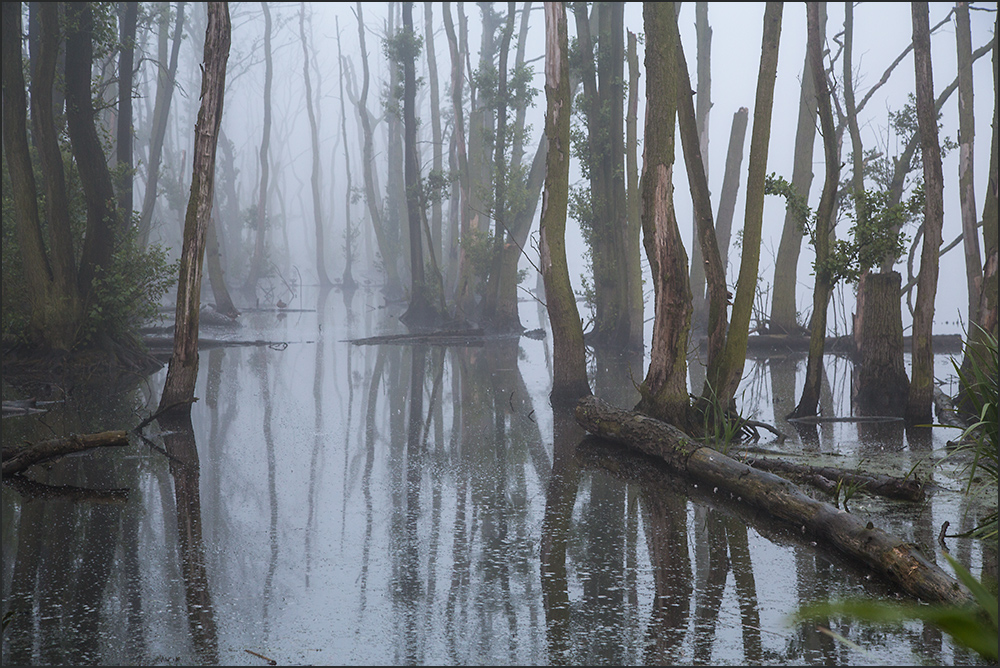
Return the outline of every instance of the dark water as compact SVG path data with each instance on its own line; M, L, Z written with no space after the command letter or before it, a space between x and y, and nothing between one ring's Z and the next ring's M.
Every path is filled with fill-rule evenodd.
M266 664L246 649L285 664L868 664L975 663L975 656L953 647L947 636L922 623L871 627L840 618L791 626L787 616L804 602L833 597L895 597L892 591L801 535L707 489L698 488L616 447L586 438L569 414L553 412L547 400L551 375L551 341L523 338L462 347L347 344L346 339L404 331L376 292L359 291L349 302L335 290L324 298L308 291L284 312L247 312L241 331L203 334L276 344L204 349L191 421L155 424L126 448L93 451L29 471L36 482L94 489L128 488L128 497L39 498L5 483L2 496L3 610L15 612L3 638L3 664ZM929 504L917 507L858 494L849 505L882 528L919 544L943 563L936 536L943 521L965 528L975 519L953 466L934 466L950 433L942 429L906 432L899 423L863 425L839 423L799 429L775 417L791 410L803 382L804 359L748 360L741 405L790 435L783 445L764 434L763 446L834 465L932 476L938 487ZM165 371L120 392L80 388L46 414L3 419L3 443L134 426L156 405ZM599 354L590 358L595 393L626 408L637 399L630 377L643 376L643 359ZM824 414L849 414L850 364L828 356ZM978 573L983 559L977 544L951 538L950 550ZM534 304L522 304L522 320L529 329L542 322ZM839 642L816 627L829 628L863 649ZM948 376L950 365L941 357L938 376Z

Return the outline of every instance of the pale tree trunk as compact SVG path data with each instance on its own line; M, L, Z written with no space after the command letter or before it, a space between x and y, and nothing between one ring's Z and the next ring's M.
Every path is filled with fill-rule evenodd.
M325 267L325 248L324 227L320 189L320 157L317 122L313 102L311 80L309 70L309 57L305 27L305 2L300 4L299 29L303 55L303 75L305 87L305 99L311 134L312 150L311 189L312 194L315 232L316 271L320 285L326 288L332 284Z
M357 283L353 276L354 242L355 233L351 218L352 178L350 159L350 151L348 141L346 107L344 96L344 60L342 56L339 23L339 16L336 21L339 77L340 88L341 124L345 163L345 170L347 181L345 203L345 267L342 279L342 285L345 290L352 290L357 287Z
M440 110L439 85L434 38L431 2L424 2L425 18L425 46L427 58L428 78L430 97L431 130L432 144L432 172L439 174L443 172L443 149ZM431 205L431 215L430 226L432 234L432 246L434 253L442 257L443 265L443 250L442 240L443 212L442 203L440 197L435 197Z
M708 2L696 2L695 8L696 16L695 24L697 43L697 92L695 102L695 112L697 131L706 182L709 174L708 152L709 130L709 115L711 107L711 45L712 31L708 21ZM692 248L690 278L693 302L692 331L700 333L707 330L709 326L708 305L706 301L706 276L702 245L696 242L701 236L699 218L697 213L692 221ZM723 268L723 291L724 289L724 266Z
M959 145L959 185L968 295L967 321L971 323L978 322L979 297L982 278L982 268L978 234L973 172L974 162L974 145L975 125L974 121L972 53L969 2L957 2L955 8L958 69Z
M410 264L407 201L404 168L405 160L403 135L404 131L399 112L391 111L386 114L386 156L387 160L386 183L386 206L383 210L383 223L391 241L399 251L397 257L401 265L398 269L405 274L412 271ZM388 66L388 88L391 104L399 105L399 100L393 98L400 85L399 76L399 68L396 63L389 61ZM388 38L394 38L397 31L396 27L397 9L402 3L388 2L388 20L385 33Z
M266 227L267 223L267 200L269 172L269 149L271 125L271 93L273 74L271 35L271 18L268 2L260 2L265 21L264 40L265 72L263 99L263 129L259 156L261 172L254 232L254 251L244 289L248 291L255 291L256 285L263 271Z
M825 268L830 248L830 230L832 225L840 172L840 155L832 113L829 90L822 58L822 46L823 36L820 32L820 3L807 3L807 47L818 99L818 112L824 145L825 179L820 201L815 218L815 281L813 299L813 309L810 320L810 342L805 383L799 402L789 417L816 416L819 401L823 372L823 357L825 342L827 309L832 282L829 270Z
M118 207L125 226L131 226L133 210L133 121L132 96L134 59L138 2L120 2L121 15L119 29L120 52L119 61L119 91L117 135L117 160L119 172L118 193Z
M176 74L185 16L185 2L179 2L177 6L177 16L170 56L169 65L165 63L166 57L166 33L169 22L169 3L164 3L163 14L160 24L160 42L156 98L152 122L153 126L147 164L147 175L139 228L140 245L144 247L148 244L152 223L152 218L157 196L157 189L160 165Z
M627 60L629 73L628 96L626 119L626 142L625 146L627 227L625 237L628 276L629 314L630 333L629 338L629 349L642 350L644 346L644 299L642 281L641 256L641 202L638 161L637 116L639 89L639 67L637 51L637 39L634 33L628 31L627 44Z
M801 333L802 328L798 321L796 305L797 268L803 233L801 223L791 209L786 209L784 221L775 264L769 327L770 333L783 334ZM814 175L812 168L817 116L816 87L808 51L804 60L794 147L791 186L805 201L808 197ZM826 6L823 2L820 7L819 30L821 35L826 35Z
M938 254L942 239L943 207L943 177L933 87L928 11L928 3L911 3L915 69L916 108L924 174L925 198L923 238L916 304L913 316L911 384L906 418L913 423L928 422L931 418L934 372L932 339L934 307L939 269Z
M159 406L160 411L171 409L189 409L193 400L198 368L198 340L200 295L205 238L212 211L216 149L223 108L227 61L229 55L231 32L228 3L211 1L208 5L208 26L206 32L202 70L201 104L195 129L191 194L187 209L177 294L174 345Z
M741 262L738 281L728 330L725 350L719 357L720 363L715 369L709 369L709 378L715 393L724 409L729 409L742 375L746 352L752 308L755 297L760 251L766 169L782 13L782 4L770 2L765 7L761 57L758 77L749 161Z
M691 294L688 281L687 256L681 240L673 204L673 187L672 178L675 148L674 128L678 83L676 79L678 40L674 3L645 2L643 6L643 23L646 35L645 53L647 102L642 181L642 215L643 239L653 278L655 299L653 332L649 366L640 390L641 397L638 410L682 428L688 427L690 408L686 378L686 355L691 312Z
M553 383L549 401L558 406L573 406L579 398L591 394L587 376L582 327L568 272L565 243L565 228L568 203L570 146L569 138L571 106L568 55L568 35L564 2L544 2L546 37L545 77L546 109L545 133L549 140L540 225L541 270L545 285L546 305L552 330L553 344Z
M716 235L720 256L724 269L728 272L728 257L732 226L740 181L740 174L743 157L743 149L748 121L748 108L741 107L734 113L731 129L721 193L716 216Z

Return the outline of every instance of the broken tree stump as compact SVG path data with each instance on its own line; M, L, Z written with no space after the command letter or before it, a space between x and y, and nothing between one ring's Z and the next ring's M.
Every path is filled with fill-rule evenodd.
M109 431L92 434L76 435L48 440L21 447L4 447L2 453L2 475L6 476L21 472L38 463L58 457L98 447L109 446L123 446L129 443L127 431Z
M802 531L822 540L870 568L911 595L927 602L944 602L958 605L969 603L972 599L967 589L919 552L914 546L890 535L859 517L808 496L795 484L770 472L757 470L701 444L675 427L637 412L617 408L596 397L591 396L580 399L575 411L576 422L592 434L621 443L663 460L672 468L702 483L712 486L717 493L728 493L785 521L801 527Z

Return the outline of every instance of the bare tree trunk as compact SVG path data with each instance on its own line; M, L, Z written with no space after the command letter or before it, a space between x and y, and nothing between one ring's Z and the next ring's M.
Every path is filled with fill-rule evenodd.
M911 383L907 419L915 423L928 421L932 418L933 382L933 354L932 339L934 306L939 268L938 253L942 239L943 207L943 179L933 87L928 11L928 2L913 2L911 6L913 33L917 121L920 137L925 190L925 215L923 227L923 239L916 305L913 317Z
M269 160L268 156L271 126L271 91L273 75L271 36L271 19L268 2L260 2L265 21L264 39L265 73L263 101L263 131L260 149L260 178L254 235L254 251L244 289L248 291L254 290L263 270L267 216L267 200L269 172Z
M696 18L695 22L697 42L697 93L695 101L696 126L706 182L706 192L709 171L708 154L709 128L709 115L712 104L711 99L711 45L712 31L708 21L708 2L696 2L695 8ZM706 279L702 245L696 241L701 237L699 218L697 213L692 221L692 250L690 276L693 302L692 331L700 333L709 329L708 305L706 301ZM722 279L723 285L723 297L725 297L725 270L723 265Z
M430 101L432 147L432 171L437 174L443 173L443 148L440 111L440 100L439 85L432 16L432 2L424 2L425 16L425 45L427 60ZM441 198L436 196L431 203L431 216L430 225L432 233L432 244L435 254L442 257L442 264L444 264L442 239L443 213Z
M340 95L342 122L342 136L344 148L345 166L347 181L345 203L345 267L342 279L342 285L345 290L351 290L356 288L357 284L353 276L354 242L355 233L351 217L352 183L352 176L350 162L350 152L348 142L346 109L344 95L344 61L341 49L339 22L339 16L336 22Z
M312 159L311 182L315 231L316 255L316 269L319 282L322 287L329 287L332 283L325 268L325 251L324 224L320 191L320 161L318 131L312 96L312 90L309 69L309 58L305 28L305 2L300 4L299 28L303 54L303 73L306 97L305 99L310 127L312 146Z
M642 281L641 256L641 202L638 161L637 116L639 85L639 67L637 51L637 39L634 33L628 31L627 44L627 60L629 72L628 97L626 117L626 141L625 145L627 226L625 236L625 250L627 259L630 333L629 338L629 349L642 350L644 346L644 299Z
M977 231L977 220L973 173L974 161L974 141L975 129L973 97L972 44L968 2L957 2L955 6L958 69L959 143L959 183L964 250L965 254L968 297L967 322L978 323L978 312L983 270Z
M716 216L716 237L723 268L728 272L728 258L732 224L739 187L740 179L740 172L743 156L743 149L749 113L747 107L741 107L734 114L731 129L721 193Z
M125 226L132 226L133 204L133 122L132 99L133 77L138 2L120 2L121 15L119 29L120 52L119 59L119 90L117 140L118 186L118 207Z
M860 361L853 379L853 400L856 415L873 415L902 417L905 413L909 391L909 380L906 376L903 357L903 334L899 293L901 278L897 272L884 273L866 273L858 282L858 301L864 301L868 315L862 321L862 328L859 333L864 343L861 349Z
M685 428L689 420L690 406L686 381L686 359L691 310L691 294L688 280L687 257L681 240L673 204L673 172L675 144L674 128L678 84L674 74L677 70L678 38L674 3L645 2L643 6L643 22L646 35L646 111L642 190L643 208L642 213L643 239L653 278L655 296L653 333L649 367L640 389L641 399L637 409L657 418Z
M212 211L216 149L223 108L227 64L230 46L231 32L228 3L211 1L208 6L208 25L205 39L201 103L195 130L195 141L191 192L186 215L176 306L174 346L159 406L160 411L182 405L189 412L197 378L200 295L205 238Z
M572 405L581 397L591 394L587 377L582 328L568 273L565 244L565 228L568 200L570 147L569 131L571 106L568 55L568 35L564 2L544 2L546 32L545 87L547 105L545 131L549 144L540 226L541 269L545 285L546 305L552 329L553 343L553 385L549 400L555 405Z
M815 220L815 284L813 298L813 309L810 321L810 342L805 383L799 402L789 417L800 417L816 415L822 381L827 309L832 282L829 270L825 266L830 248L830 230L832 225L840 172L840 159L830 100L830 94L822 59L822 35L820 31L820 3L807 3L807 44L818 101L818 111L823 139L826 174L822 193Z
M177 4L177 17L170 57L169 65L165 65L166 47L165 35L169 20L169 2L163 9L164 14L160 24L161 38L160 61L158 65L157 91L152 124L153 126L147 168L147 176L139 227L139 240L142 247L148 245L152 222L152 216L157 197L157 188L161 158L177 68L179 50L182 38L186 3L182 1Z
M796 307L797 268L803 233L802 224L791 209L787 208L775 263L774 275L781 278L773 281L769 328L772 333L797 333L802 331ZM807 200L813 179L812 163L815 140L817 107L815 82L809 54L807 50L803 67L798 116L794 147L791 185L793 190ZM826 10L824 2L820 8L820 35L826 35Z
M727 337L725 352L721 355L719 368L709 370L710 381L723 408L729 408L741 378L746 352L753 301L755 297L761 240L764 191L773 99L782 13L782 4L769 2L765 8L761 59L758 77L753 128L751 139L741 263Z

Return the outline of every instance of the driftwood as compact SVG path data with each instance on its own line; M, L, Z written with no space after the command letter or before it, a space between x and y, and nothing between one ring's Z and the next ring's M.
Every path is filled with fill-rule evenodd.
M82 435L73 435L68 437L53 439L21 447L4 448L2 452L2 475L6 476L21 472L38 463L58 457L102 446L123 446L129 443L127 431L109 431L92 434Z
M889 498L911 501L920 501L925 498L924 485L914 478L901 478L879 474L866 474L849 471L835 467L800 465L784 461L762 458L758 458L749 462L754 468L775 473L786 473L811 479L819 475L819 486L833 494L838 480L844 485L856 486L859 490ZM830 489L826 483L832 483L834 488Z
M699 443L673 426L638 413L617 408L591 395L579 401L575 413L576 421L591 434L619 442L661 459L675 470L713 488L718 494L729 494L766 511L835 547L895 584L911 595L928 602L969 603L972 597L967 589L919 552L914 546L892 536L859 517L808 496L795 484L772 473L757 470Z

